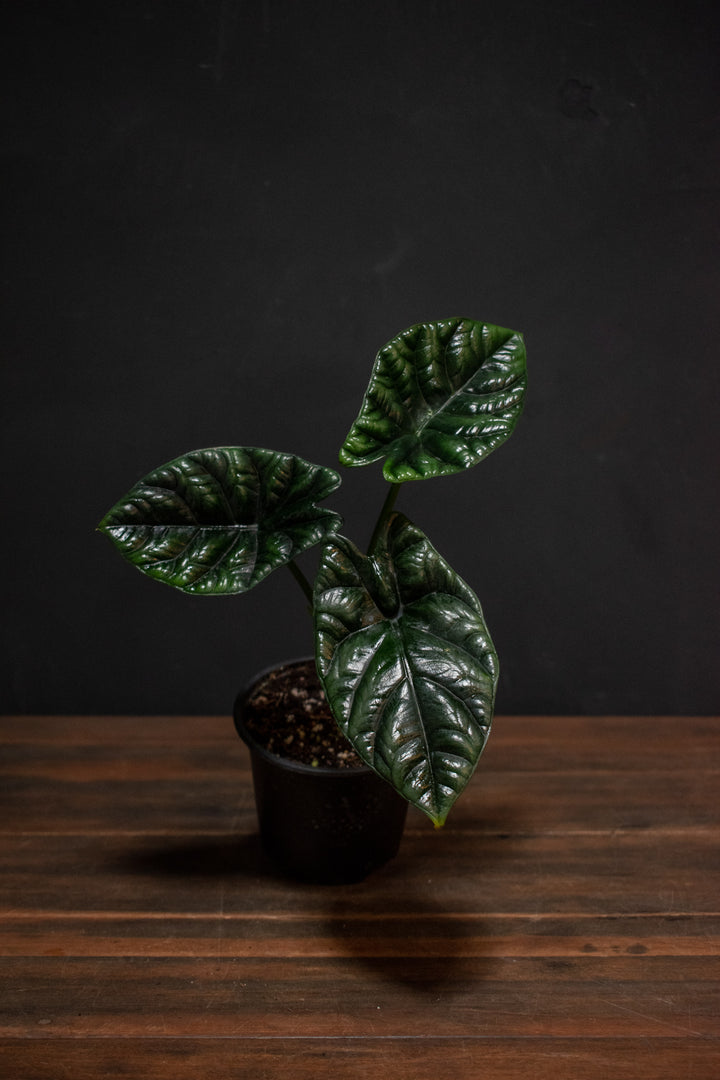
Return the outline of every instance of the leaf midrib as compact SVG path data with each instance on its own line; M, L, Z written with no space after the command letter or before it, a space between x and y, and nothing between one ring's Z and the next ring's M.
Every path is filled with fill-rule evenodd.
M472 375L467 378L464 383L448 396L441 407L433 410L422 391L419 392L431 411L425 420L417 424L414 433L418 438L428 425L439 415L447 411L450 404L462 393L473 393L472 388L468 390L469 385L482 369L487 361L493 358L497 352L497 348L490 356L486 356L481 363L475 370ZM503 347L517 335L512 333L498 348ZM447 344L443 352L443 361L447 370L445 358L447 351ZM517 381L518 377L514 376L509 385Z

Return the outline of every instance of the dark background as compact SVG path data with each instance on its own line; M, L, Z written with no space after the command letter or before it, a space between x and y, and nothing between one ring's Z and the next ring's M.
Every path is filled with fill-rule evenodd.
M713 2L537 2L222 0L58 3L17 3L2 17L5 42L2 142L4 236L2 332L3 622L1 704L2 712L226 713L239 686L260 666L312 650L303 597L284 569L245 597L194 599L152 582L125 564L93 527L109 507L146 471L192 448L228 444L270 446L331 466L364 391L374 353L393 335L415 322L462 314L524 331L529 355L530 389L526 411L512 439L479 467L459 477L407 485L399 503L479 594L502 661L499 712L708 713L718 710L718 284L720 125L720 6ZM374 466L348 472L336 506L356 542L366 542L384 486Z

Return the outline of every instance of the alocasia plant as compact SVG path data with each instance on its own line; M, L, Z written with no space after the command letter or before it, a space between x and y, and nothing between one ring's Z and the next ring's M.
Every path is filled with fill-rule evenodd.
M339 473L289 454L244 446L195 450L147 474L106 515L99 526L126 559L149 576L192 594L217 595L246 592L279 566L287 566L305 592L313 612L317 670L336 721L363 760L440 826L471 776L487 739L493 715L499 664L477 597L435 550L423 532L393 508L402 483L456 473L478 463L509 437L522 411L526 387L525 347L521 333L468 319L456 318L415 325L396 336L378 353L361 409L340 450L340 463L351 468L384 459L383 473L390 486L366 554L340 533L341 516L317 505L341 485ZM316 580L312 586L295 562L295 556L319 542L322 548Z

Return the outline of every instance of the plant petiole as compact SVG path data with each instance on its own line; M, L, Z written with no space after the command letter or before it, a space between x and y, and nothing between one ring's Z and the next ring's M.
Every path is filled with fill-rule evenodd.
M380 513L368 547L368 557L372 557L382 535L389 517L392 512L396 500L402 485L400 482L390 483L390 490L389 490Z

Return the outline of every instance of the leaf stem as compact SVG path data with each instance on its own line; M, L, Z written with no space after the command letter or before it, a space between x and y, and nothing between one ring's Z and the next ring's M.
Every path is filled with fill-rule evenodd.
M368 548L367 556L372 556L378 544L385 527L388 519L393 509L402 484L400 482L391 484L377 521Z
M308 602L311 614L313 609L313 590L306 576L294 560L290 560L286 565L289 570L302 590Z

